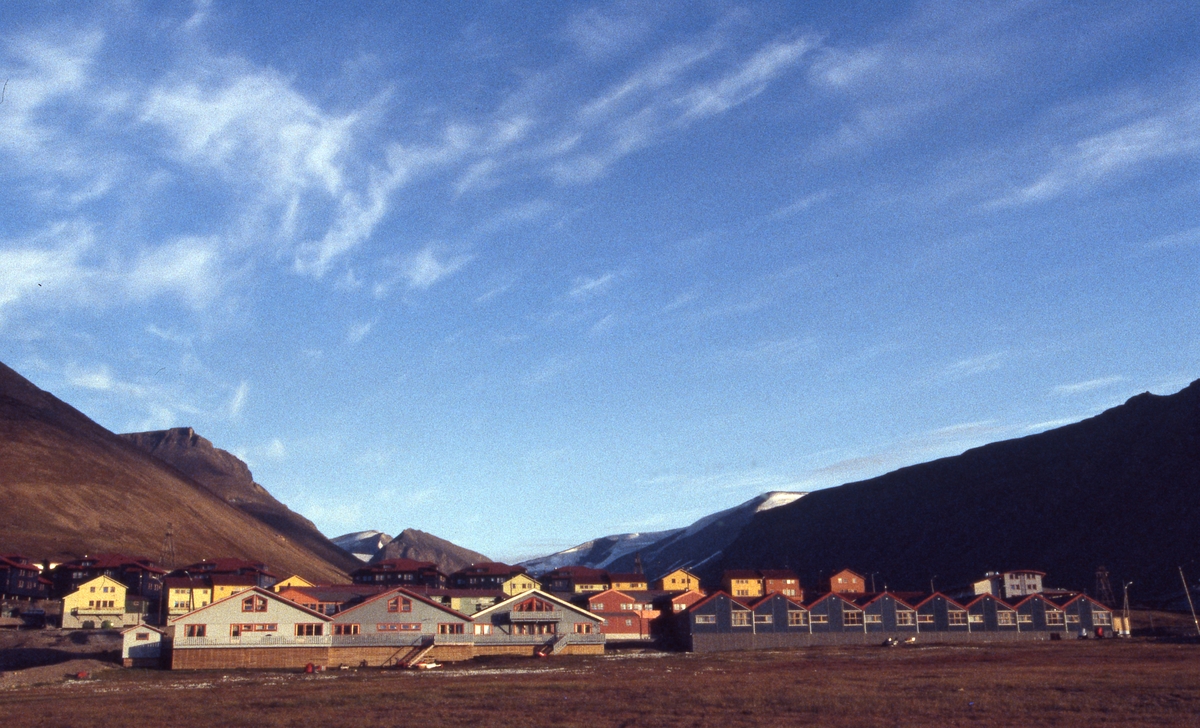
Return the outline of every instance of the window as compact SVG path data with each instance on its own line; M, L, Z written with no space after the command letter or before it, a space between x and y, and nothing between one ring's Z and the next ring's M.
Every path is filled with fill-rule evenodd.
M969 622L973 624L979 624L984 622L984 616L981 614L969 614Z
M863 613L858 610L846 610L843 615L843 624L846 626L859 626L863 625Z
M230 633L232 637L240 637L243 633L262 632L273 632L277 631L277 624L273 623L251 623L247 624L233 624L230 628Z
M323 632L323 625L319 623L299 623L295 625L295 636L322 636Z
M547 623L520 623L513 626L513 634L520 635L552 635L557 633L556 623L551 622Z
M698 614L694 616L694 624L716 624L716 616L709 614Z
M965 611L957 610L948 610L948 623L952 626L963 626L967 625L967 615Z
M135 634L135 641L148 641L150 637L149 633L140 632Z
M1017 618L1018 624L1028 624L1032 623L1032 615L1026 614L1018 614Z
M915 624L915 615L913 611L909 610L897 610L896 615L896 622L897 626L911 626Z
M625 626L632 626L633 623L631 619L626 619L625 622Z
M1111 612L1104 610L1093 610L1092 617L1093 615L1093 624L1097 626L1111 626Z
M531 598L513 607L513 611L520 612L550 612L554 611L553 605L548 601L537 598Z
M773 624L773 614L754 614L754 624Z
M448 635L451 634L465 634L465 627L463 623L438 623L438 634Z
M882 616L877 614L865 614L865 622L868 624L882 624Z
M267 612L267 602L264 597L257 595L253 595L242 600L242 612Z
M206 637L206 624L189 624L185 626L185 636L191 638Z
M749 596L749 590L745 589L739 589L735 591L735 596Z
M421 623L379 623L376 627L377 631L381 632L404 631L421 631Z
M591 634L593 631L593 625L588 623L575 623L573 631L577 634Z
M1081 621L1077 614L1066 614L1066 620L1067 624L1077 624Z
M917 618L918 624L931 624L935 622L934 615L930 614L918 614Z
M828 616L824 614L810 614L811 624L826 624L828 621Z
M1011 626L1015 625L1016 621L1014 612L1002 610L997 612L997 623L1001 626Z
M388 612L396 613L401 612L411 612L412 608L412 604L411 600L399 596L398 596L388 600L387 607Z
M492 625L488 624L474 624L474 634L479 635L490 635L492 632Z
M1057 610L1047 610L1046 615L1046 625L1064 625L1063 613Z
M788 627L802 627L807 625L806 612L799 610L788 610Z
M360 634L360 625L356 623L352 624L335 624L333 635L356 635Z
M750 611L734 610L731 616L731 625L734 627L741 627L750 626Z

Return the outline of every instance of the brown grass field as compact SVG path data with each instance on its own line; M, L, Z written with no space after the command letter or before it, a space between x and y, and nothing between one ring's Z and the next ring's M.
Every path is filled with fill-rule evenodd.
M483 660L421 672L357 670L310 675L293 672L174 672L112 669L93 678L0 690L0 710L4 725L100 726L504 726L863 726L888 725L1003 726L1159 726L1200 724L1200 644L1113 640L999 645L827 648L700 655L621 651L601 657Z

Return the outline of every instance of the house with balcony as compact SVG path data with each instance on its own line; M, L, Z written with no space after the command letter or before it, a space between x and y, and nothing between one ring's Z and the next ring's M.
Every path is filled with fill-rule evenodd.
M370 564L351 572L351 578L355 584L371 585L388 587L399 586L409 587L424 586L432 588L446 588L449 578L433 563L404 558L384 560Z
M113 578L108 576L98 576L80 585L77 590L62 599L62 620L61 625L63 629L110 629L119 628L143 621L140 613L127 611L127 586Z
M395 588L369 598L336 614L332 623L333 639L330 652L330 665L388 667L409 667L424 661L455 661L473 658L473 632L471 618L406 588Z
M111 553L101 553L60 563L45 574L52 584L50 588L51 596L61 598L76 591L82 584L100 576L108 576L127 586L128 593L145 598L156 608L162 599L163 581L166 571L158 567L150 559Z
M605 637L601 632L603 618L560 598L538 589L513 596L472 616L475 655L502 654L547 656L553 654L603 654Z
M332 641L331 617L304 607L266 589L256 586L170 620L168 626L173 633L170 663L172 669L301 668L309 664L326 666Z

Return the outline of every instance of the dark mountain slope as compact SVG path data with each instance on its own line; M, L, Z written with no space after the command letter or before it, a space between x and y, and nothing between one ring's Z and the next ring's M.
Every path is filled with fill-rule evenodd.
M1118 593L1121 580L1136 582L1135 592L1144 599L1176 588L1179 565L1200 572L1200 381L1171 396L1144 394L1090 419L1050 431L969 450L961 455L905 468L876 478L815 492L790 505L758 514L711 572L725 568L789 566L799 571L806 586L816 586L820 575L847 566L865 573L878 572L880 584L903 589L927 589L932 576L940 588L980 578L987 569L1032 568L1047 571L1049 584L1091 590L1097 565L1107 565Z
M198 435L190 428L174 428L170 430L125 434L119 436L154 457L171 465L226 502L266 524L292 542L300 545L341 569L349 572L362 564L325 537L312 522L291 510L272 496L264 487L255 482L247 465L229 452L214 447L210 441Z
M247 514L232 507L175 468L148 455L53 396L37 388L7 366L0 364L0 552L60 560L101 552L117 552L157 559L168 524L172 524L178 563L223 556L260 560L277 572L297 573L313 581L345 581L344 571Z

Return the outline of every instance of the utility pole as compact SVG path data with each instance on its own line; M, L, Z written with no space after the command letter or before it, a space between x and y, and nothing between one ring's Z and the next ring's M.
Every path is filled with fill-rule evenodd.
M1112 591L1108 570L1102 565L1097 568L1095 581L1096 599L1105 605L1111 607L1115 606L1115 597Z
M1191 597L1190 590L1187 583L1181 565L1179 571L1191 613L1193 617L1193 621L1196 628L1197 635L1200 635L1200 620L1197 620L1197 617L1193 601Z
M1125 636L1131 636L1130 608L1129 604L1128 591L1133 582L1126 582L1123 586L1124 596L1123 601L1122 616L1124 624Z

